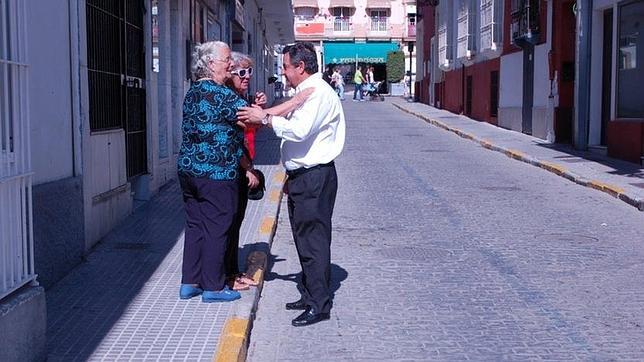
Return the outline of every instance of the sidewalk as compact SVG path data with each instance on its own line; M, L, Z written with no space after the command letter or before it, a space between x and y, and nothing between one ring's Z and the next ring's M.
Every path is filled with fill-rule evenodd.
M458 115L420 103L411 103L401 98L388 98L394 106L406 112L414 115L433 125L455 133L461 137L479 143L482 147L503 153L512 158L525 162L552 172L580 185L603 191L639 209L644 212L644 169L638 165L594 153L575 150L570 145L551 144L543 140L514 131L507 130L484 122L476 121L464 116Z
M109 234L102 241L88 256L86 260L46 293L48 319L47 323L48 361L97 360L230 360L245 355L246 341L262 285L242 292L242 299L231 303L202 303L198 297L187 301L178 299L181 271L184 222L183 205L178 182L173 181L162 188L158 195L138 209ZM267 191L262 201L249 201L240 237L240 270L246 270L246 258L253 251L268 252L274 231L281 198L281 190L285 175L279 161L279 141L271 131L259 131L256 143L257 152L256 167L265 173Z

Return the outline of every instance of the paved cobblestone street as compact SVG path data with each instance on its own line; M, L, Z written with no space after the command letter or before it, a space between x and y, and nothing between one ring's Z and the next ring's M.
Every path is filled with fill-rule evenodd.
M335 298L330 321L303 328L293 328L289 322L299 313L284 310L284 303L297 300L296 281L300 268L292 238L284 199L271 252L272 256L250 339L248 361L253 361L444 360L644 360L644 335L644 215L635 208L607 194L578 185L549 172L487 149L394 108L389 102L343 102L347 119L347 141L344 153L336 162L339 178L339 191L334 218L334 238L332 246L332 281Z

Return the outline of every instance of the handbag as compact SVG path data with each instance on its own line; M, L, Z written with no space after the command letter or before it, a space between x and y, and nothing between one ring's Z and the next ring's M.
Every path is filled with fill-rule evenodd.
M249 200L260 200L263 198L265 189L265 176L260 170L254 169L250 171L258 178L259 182L257 186L253 188L249 188L247 196Z

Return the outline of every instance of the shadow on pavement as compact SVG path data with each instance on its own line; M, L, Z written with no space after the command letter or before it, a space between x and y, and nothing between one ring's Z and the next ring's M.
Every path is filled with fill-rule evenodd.
M280 280L296 283L298 291L302 287L301 280L302 273L301 272L282 275L272 271L274 264L278 262L286 261L287 260L272 254L269 254L267 269L265 276L265 281ZM348 272L343 268L337 264L331 263L331 278L330 285L332 297L333 298L336 291L340 288L342 283L348 276Z
M644 169L640 166L638 164L613 158L599 154L587 151L582 151L574 149L571 145L563 144L541 144L540 142L539 146L565 153L570 155L570 157L564 156L554 157L564 162L577 162L574 158L576 157L595 162L614 169L608 173L616 175L632 177L641 181L644 181Z

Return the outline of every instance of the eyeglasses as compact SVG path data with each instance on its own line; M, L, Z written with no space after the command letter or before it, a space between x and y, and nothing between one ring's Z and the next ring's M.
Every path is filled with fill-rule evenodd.
M247 68L242 68L235 70L231 71L231 75L232 74L239 76L241 78L243 78L247 76L252 76L253 72L253 68L251 67Z
M231 61L231 57L229 55L227 58L223 59L213 59L213 61L217 61L221 62L228 63Z

